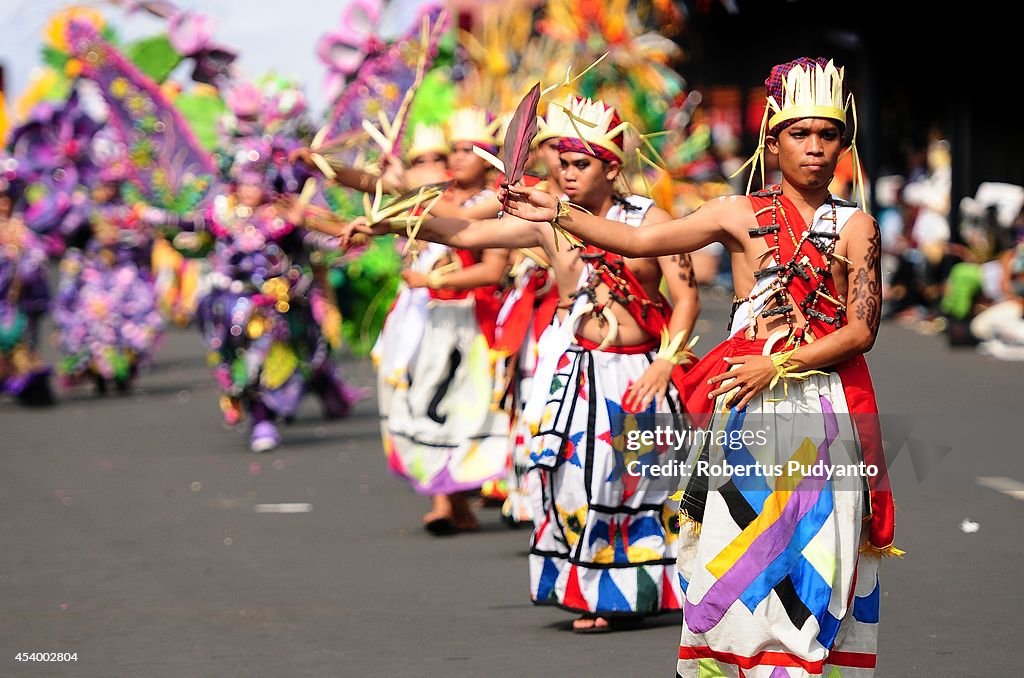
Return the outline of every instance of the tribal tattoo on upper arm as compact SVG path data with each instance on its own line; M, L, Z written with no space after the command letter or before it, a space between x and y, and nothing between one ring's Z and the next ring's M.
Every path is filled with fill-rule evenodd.
M865 322L873 333L877 333L880 324L881 312L881 281L880 263L881 241L879 230L876 226L868 241L868 247L863 260L857 267L852 283L852 288L850 292L850 306L854 311L857 319Z
M671 260L678 265L678 270L677 274L680 281L686 283L688 287L695 288L697 285L696 277L693 269L692 260L688 252L680 255L672 255Z

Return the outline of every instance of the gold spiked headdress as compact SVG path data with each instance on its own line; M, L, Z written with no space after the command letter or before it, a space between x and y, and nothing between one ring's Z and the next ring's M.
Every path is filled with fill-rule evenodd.
M767 123L768 130L773 130L780 124L787 121L811 117L837 120L845 126L847 121L846 110L848 102L844 101L843 82L845 69L836 67L831 59L824 66L819 62L803 64L794 62L787 72L776 75L774 70L767 83L768 89L767 105L772 114ZM777 96L780 88L773 83L777 77L781 84L781 96Z
M753 155L733 176L740 174L748 165L752 165L747 187L748 194L752 184L755 166L759 165L762 182L764 182L764 160L763 156L766 135L776 136L791 123L803 118L824 118L837 121L846 129L848 122L848 112L852 115L853 130L850 149L856 171L854 193L859 187L859 197L864 207L863 178L855 141L857 122L856 106L852 94L847 95L844 89L845 69L836 66L831 59L803 57L793 61L775 66L766 82L766 105L760 127L759 144Z
M609 153L621 163L625 163L624 136L625 130L631 125L621 121L616 110L600 100L592 100L588 98L571 97L563 109L568 119L569 128L559 135L565 140L579 139L588 147L597 147Z

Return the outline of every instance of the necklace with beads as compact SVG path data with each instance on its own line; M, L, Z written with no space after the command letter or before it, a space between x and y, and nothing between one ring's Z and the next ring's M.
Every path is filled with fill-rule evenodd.
M812 319L838 327L843 326L846 315L846 303L842 295L832 296L828 287L834 261L838 259L847 263L850 261L835 252L839 238L836 200L830 195L825 199L831 210L830 216L819 219L831 222L831 230L815 231L813 223L800 234L796 233L780 199L781 189L777 188L753 193L754 197L771 197L772 203L757 210L755 214L761 224L763 215L770 214L770 223L747 229L751 237L764 237L769 246L758 258L759 262L774 256L777 263L754 271L755 287L751 294L741 298L735 296L730 317L730 326L738 309L746 302L749 316L748 339L755 339L757 316L754 311L755 302L764 300L764 307L759 314L761 318L783 317L787 327L787 345L796 346L813 339L811 328ZM790 286L797 277L810 285L810 292L800 300L794 299ZM810 243L822 257L823 265L815 266L807 255L802 252L805 243ZM786 262L780 259L780 239L788 237L795 247ZM756 285L769 276L774 276L770 283L760 291ZM803 323L797 324L796 307L802 312ZM828 309L822 302L827 302L834 308Z

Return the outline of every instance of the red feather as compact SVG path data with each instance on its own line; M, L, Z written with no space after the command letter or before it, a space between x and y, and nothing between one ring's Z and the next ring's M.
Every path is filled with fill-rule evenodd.
M507 184L513 185L522 180L525 170L531 144L538 131L537 122L537 110L541 94L539 82L527 94L519 104L508 125L505 136L503 150L503 161Z

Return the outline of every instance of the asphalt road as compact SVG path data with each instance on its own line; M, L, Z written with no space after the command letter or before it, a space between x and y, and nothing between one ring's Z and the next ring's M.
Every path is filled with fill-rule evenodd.
M86 389L63 394L57 408L27 411L8 401L0 402L0 676L495 676L673 676L680 617L660 617L635 630L588 637L570 633L570 614L529 604L526 557L528 531L505 528L494 509L483 510L483 532L447 538L429 537L418 524L427 502L385 471L372 396L345 421L322 421L315 400L308 400L280 450L262 456L247 452L246 433L223 429L201 342L195 330L174 329L134 394L97 398ZM882 412L906 444L894 460L898 543L909 555L884 562L879 676L884 678L1018 675L1021 658L1021 540L1024 530L1024 364L1002 363L887 324L869 358ZM724 335L724 303L707 298L700 332L704 351ZM18 652L75 652L77 662L18 662ZM357 384L373 385L369 361L349 360L344 369Z

